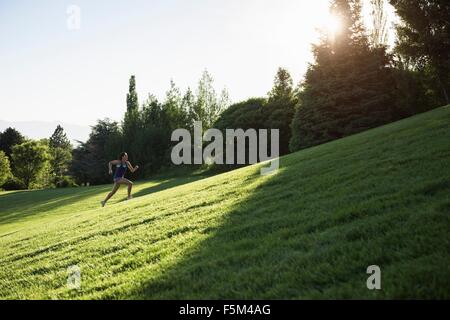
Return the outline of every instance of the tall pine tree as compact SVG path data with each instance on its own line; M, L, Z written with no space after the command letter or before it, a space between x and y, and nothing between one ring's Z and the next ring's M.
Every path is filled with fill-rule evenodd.
M270 129L279 129L280 135L279 145L280 147L279 151L281 155L289 153L289 142L291 138L291 131L290 124L294 115L295 107L297 101L294 92L293 85L293 81L288 71L283 68L279 68L275 77L273 88L268 94L268 101L262 110L264 121L264 127Z
M300 98L302 102L297 110L292 123L292 135L290 146L292 151L333 140L390 122L398 117L394 101L392 72L390 68L391 60L385 51L384 47L371 48L361 17L361 5L360 0L333 0L331 7L331 13L341 20L341 31L333 37L324 35L321 42L314 47L315 63L309 66L303 83Z
M443 103L450 103L450 1L446 0L390 0L390 2L396 10L397 15L401 16L402 22L397 27L397 33L398 37L396 45L396 51L413 62L416 69L432 69L428 71L434 79L441 93Z
M134 75L132 75L129 81L129 90L127 94L126 101L127 108L122 125L123 135L124 140L123 143L123 148L127 147L127 151L131 157L137 157L138 150L137 146L133 142L136 138L140 129L140 116L139 109L138 96L136 90L136 80Z
M59 124L49 140L50 162L50 171L53 177L54 182L56 186L59 186L60 181L67 172L69 168L70 162L72 159L72 147L62 127Z

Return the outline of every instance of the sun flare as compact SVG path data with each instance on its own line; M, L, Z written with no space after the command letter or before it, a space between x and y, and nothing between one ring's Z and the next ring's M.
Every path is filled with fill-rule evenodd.
M329 14L324 21L322 29L329 35L333 36L337 34L341 31L342 25L341 19L336 15L332 14Z

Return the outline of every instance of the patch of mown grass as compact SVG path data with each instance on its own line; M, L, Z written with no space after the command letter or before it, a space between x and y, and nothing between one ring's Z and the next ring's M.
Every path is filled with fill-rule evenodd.
M126 298L149 299L173 298L226 299L258 299L351 298L379 299L394 298L450 298L450 218L449 213L450 107L444 107L396 123L282 157L280 171L271 176L259 176L259 165L244 168L198 181L156 191L128 202L118 202L101 209L87 207L87 198L77 199L79 189L70 189L57 208L44 207L53 190L28 192L22 195L24 200L8 207L8 214L15 215L14 223L4 219L0 228L0 297L8 299L14 298L63 299L117 299ZM382 290L371 291L366 288L366 270L369 265L379 265L382 273ZM81 267L82 285L80 290L70 290L66 287L67 269L71 264ZM48 213L41 219L39 209L30 219L26 209L34 203L41 203ZM8 202L9 194L0 197L0 205ZM93 193L91 201L101 195Z

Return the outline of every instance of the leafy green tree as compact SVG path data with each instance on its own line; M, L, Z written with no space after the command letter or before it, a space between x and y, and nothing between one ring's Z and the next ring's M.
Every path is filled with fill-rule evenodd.
M183 99L180 92L179 88L177 88L173 80L171 80L169 89L166 93L166 97L163 104L163 108L166 114L169 119L171 129L174 130L178 128L188 128L189 124L188 111L183 103Z
M442 94L442 102L449 104L450 100L449 96L450 92L450 2L447 0L390 0L390 2L396 10L397 15L403 20L397 26L397 36L396 51L411 61L416 69L423 69L429 66L432 74Z
M170 162L169 153L169 149L171 144L170 137L172 128L177 125L177 119L181 121L179 117L179 96L176 89L174 92L168 94L170 98L166 99L166 103L160 103L155 96L150 94L143 104L142 117L142 129L139 133L136 142L139 147L139 154L135 157L140 166L140 176L148 176L154 173L164 165Z
M51 166L52 156L49 144L49 139L45 138L36 141L47 150L47 157L48 155L47 161L45 161L43 166L36 177L32 182L29 187L30 189L45 188L53 187L55 184L55 179L53 170Z
M195 117L194 109L195 107L195 96L190 88L188 87L185 93L182 98L181 105L182 103L182 107L187 113L187 121L188 129L193 130L193 124Z
M67 172L72 158L72 147L62 127L59 124L49 140L50 156L51 154L50 163L50 170L55 184L58 185L59 183Z
M2 150L5 152L6 156L10 157L12 152L12 148L16 145L21 144L26 140L25 138L20 132L13 128L10 127L6 129L1 133L0 134L0 150Z
M255 130L266 128L267 119L266 118L267 114L263 111L266 107L267 99L263 98L250 98L250 99L240 102L231 105L221 114L216 122L215 122L213 127L221 130L225 137L226 129L242 129L245 131L249 129L257 129ZM225 165L225 164L215 168L216 170L221 171L233 169L240 166L238 165ZM224 141L223 158L226 159L226 141ZM249 147L246 143L246 159L248 159ZM237 159L236 146L235 148L235 159L234 163L237 163Z
M105 118L104 120L99 120L95 126L93 126L88 140L84 143L81 142L79 146L73 150L73 159L70 168L70 173L74 176L77 183L82 184L90 183L91 185L106 183L112 180L108 173L107 164L111 159L116 159L122 148L122 137L118 123Z
M92 163L91 158L92 160L92 155L90 152L87 142L78 141L79 145L73 149L72 154L72 160L69 169L70 175L73 176L76 182L84 186L87 182L91 183L91 178L90 176Z
M250 98L250 99L233 104L225 110L214 124L214 128L222 130L229 129L235 129L240 128L245 130L250 129L260 129L265 128L265 122L263 110L266 106L268 100L264 98Z
M395 105L395 97L394 92L395 84L392 72L392 59L386 52L384 47L370 47L361 17L361 4L359 0L333 0L331 8L332 12L340 18L342 27L340 32L333 38L324 36L319 44L314 47L315 63L309 67L304 80L300 97L301 103L297 109L292 122L292 135L290 146L292 151L326 142L369 129L398 119L400 115Z
M229 103L227 94L225 88L222 92L220 100L217 96L216 92L213 86L213 79L206 69L202 75L201 79L199 81L197 90L196 99L194 106L191 111L192 119L195 121L202 121L205 130L211 127L218 118L223 111L228 106L227 103Z
M178 128L192 129L193 121L198 120L203 121L204 127L211 125L220 114L229 104L228 92L223 90L218 98L212 85L212 77L205 71L199 82L198 94L194 95L190 89L182 96L178 87L171 81L163 103L160 103L153 95L149 95L140 108L139 108L136 90L136 80L133 75L130 79L127 100L127 109L120 127L116 124L100 121L93 129L89 139L85 143L81 143L73 152L73 159L70 171L76 179L77 184L89 183L94 184L107 182L109 178L102 166L108 161L110 156L116 157L119 152L124 151L128 152L133 162L139 164L140 170L133 176L137 178L149 176L164 166L171 165L170 156L170 151L173 144L170 139L172 131Z
M252 98L232 105L225 110L214 124L214 127L220 129L225 133L225 129L242 129L246 130L251 129L280 129L280 154L285 154L289 152L289 143L291 135L291 130L290 126L294 113L296 104L298 100L293 85L293 81L287 69L279 68L274 80L274 86L268 94L268 98ZM233 168L236 166L227 166Z
M220 116L220 114L224 112L231 104L231 100L229 96L228 90L225 88L224 87L221 91L218 101L218 108L219 112L218 113L214 118L215 119L213 122Z
M4 151L2 150L0 150L0 187L4 184L9 177L11 177L11 172L9 160Z
M31 183L36 182L36 178L40 176L48 164L49 157L48 148L45 144L37 141L28 141L19 145L15 145L12 149L12 154L11 156L14 162L13 172L16 177L22 180L26 187L30 188Z

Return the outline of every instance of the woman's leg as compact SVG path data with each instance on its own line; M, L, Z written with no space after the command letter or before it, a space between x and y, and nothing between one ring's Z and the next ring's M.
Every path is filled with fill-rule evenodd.
M127 192L128 190L128 199L131 199L131 194L133 183L129 180L125 178L120 179L117 183L122 184L123 184L127 185L128 189Z
M121 185L117 182L116 182L113 187L112 191L108 194L104 201L102 201L102 205L104 206L109 199L116 193L120 186Z

